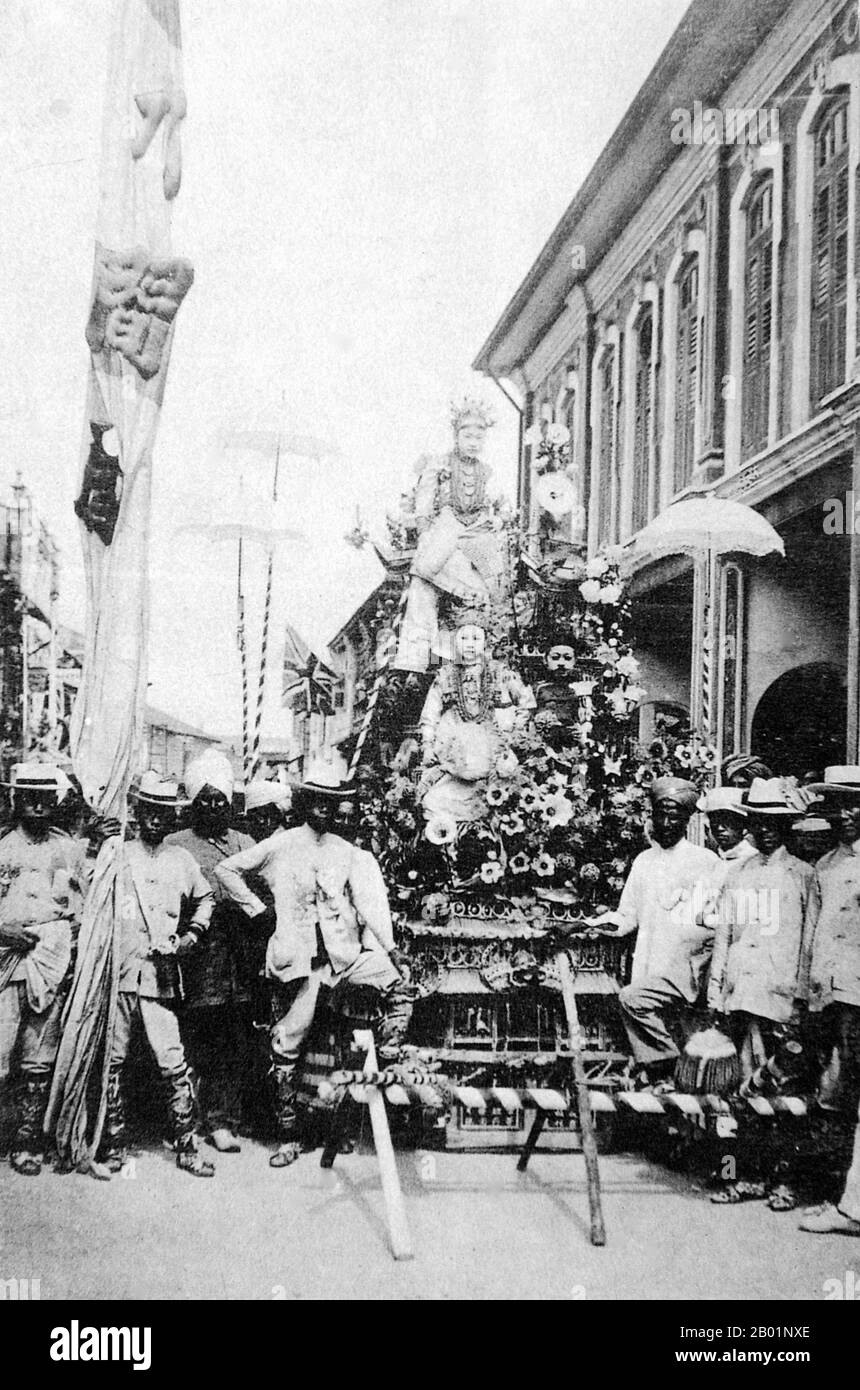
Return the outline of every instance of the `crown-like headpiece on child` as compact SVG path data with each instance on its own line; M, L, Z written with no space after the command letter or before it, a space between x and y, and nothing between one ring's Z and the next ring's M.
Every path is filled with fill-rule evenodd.
M467 420L473 420L478 423L484 428L491 428L496 422L495 414L486 403L467 396L459 402L451 402L450 410L452 427L456 434Z
M455 628L474 626L485 628L489 618L489 608L477 605L458 607L452 615Z

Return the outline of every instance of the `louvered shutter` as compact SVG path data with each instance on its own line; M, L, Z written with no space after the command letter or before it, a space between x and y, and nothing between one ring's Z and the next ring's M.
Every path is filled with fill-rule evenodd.
M848 178L847 102L843 100L829 110L819 127L815 143L815 154L812 281L811 290L811 405L814 412L824 397L843 383L845 375L846 309L848 259Z
M694 257L683 272L679 284L677 331L675 422L675 449L674 488L677 493L689 482L694 467L696 410L698 396L699 368L698 258Z

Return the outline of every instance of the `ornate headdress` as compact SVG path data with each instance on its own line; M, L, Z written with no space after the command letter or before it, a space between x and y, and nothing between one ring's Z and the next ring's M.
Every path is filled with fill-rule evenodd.
M467 420L474 420L484 428L491 428L496 422L496 418L490 407L483 402L468 396L457 402L451 402L450 411L452 426L455 434Z

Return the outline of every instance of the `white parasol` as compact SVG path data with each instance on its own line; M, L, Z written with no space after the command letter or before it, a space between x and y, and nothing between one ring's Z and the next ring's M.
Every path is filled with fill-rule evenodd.
M761 557L771 553L784 554L784 543L775 528L759 513L745 504L710 495L690 498L674 503L637 533L634 554L655 558L676 554L687 554L698 557L704 554L718 555L739 552Z
M635 557L657 558L680 554L690 555L695 561L705 561L704 586L700 591L703 613L701 650L694 641L691 683L694 723L700 723L703 737L710 742L712 735L711 660L717 649L717 574L718 556L739 552L759 557L774 553L784 556L784 543L776 530L762 515L746 504L708 494L703 497L691 497L672 504L636 534L633 553Z

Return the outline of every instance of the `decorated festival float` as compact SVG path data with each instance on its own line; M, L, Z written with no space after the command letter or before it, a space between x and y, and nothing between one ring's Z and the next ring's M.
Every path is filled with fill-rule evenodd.
M629 944L595 923L616 906L632 859L644 846L649 787L654 777L673 772L705 785L714 775L715 750L670 721L644 747L638 737L639 707L645 695L625 631L629 615L617 548L586 559L567 431L562 425L542 425L533 440L541 518L537 534L526 534L512 510L490 494L481 451L492 418L482 404L468 399L452 409L454 447L446 457L420 459L415 486L388 521L388 541L374 546L387 571L370 624L374 668L360 685L364 713L351 749L351 769L362 785L361 840L382 866L419 997L413 1035L462 1086L444 1115L434 1117L449 1147L521 1145L526 1125L524 1111L492 1096L569 1086L570 1056L556 953L563 947L571 963L586 1075L595 1110L613 1111L612 1093L629 1086L627 1046L616 999L629 967ZM568 1147L577 1143L576 1111L566 1108L547 1117L543 1142ZM352 542L368 541L359 527Z

